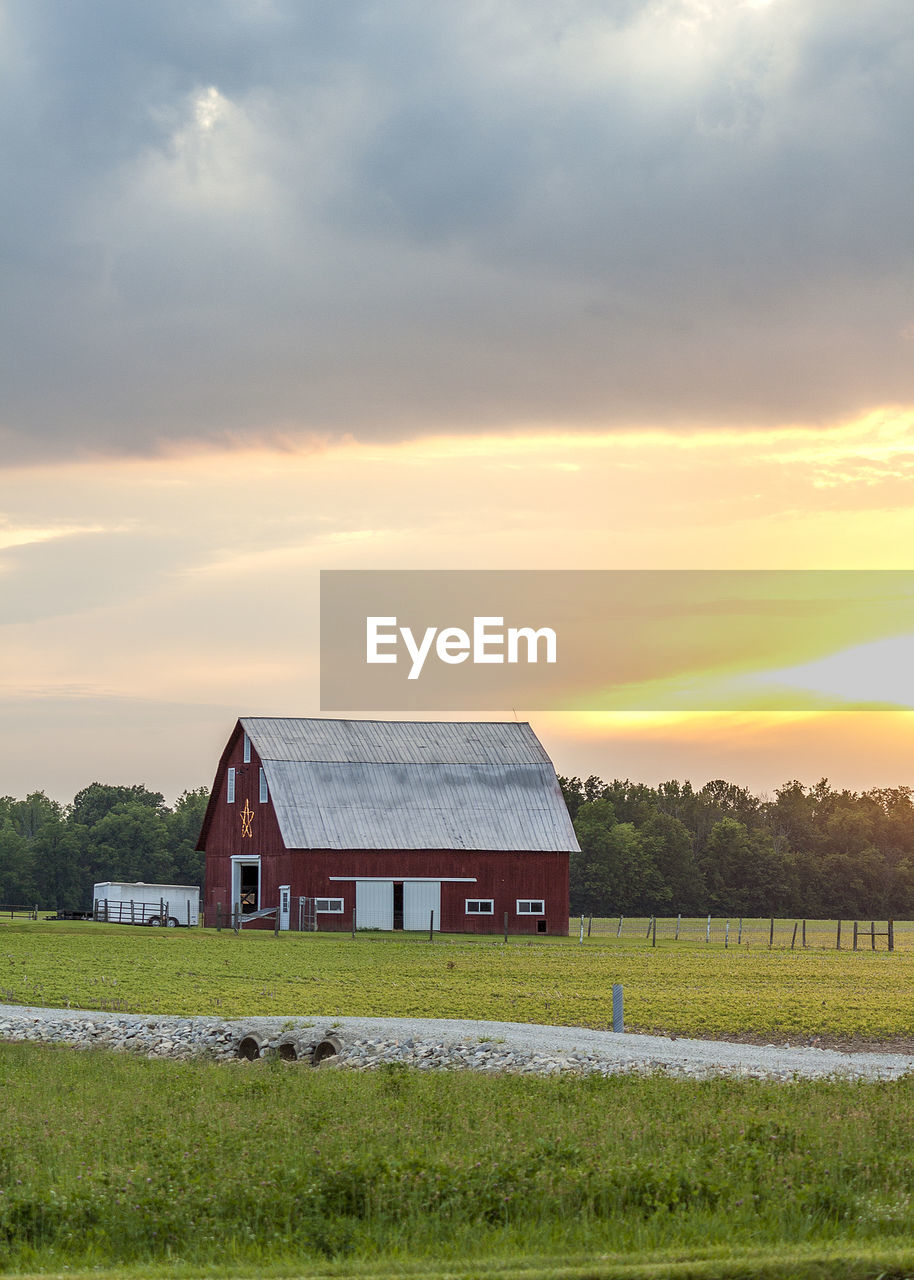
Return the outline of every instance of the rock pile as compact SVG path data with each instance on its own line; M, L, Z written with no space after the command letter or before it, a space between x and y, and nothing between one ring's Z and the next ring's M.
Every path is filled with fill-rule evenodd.
M104 1048L136 1052L151 1057L188 1058L204 1056L226 1059L235 1058L239 1037L238 1029L231 1024L212 1018L185 1019L130 1015L108 1015L88 1012L27 1010L11 1015L8 1006L0 1018L0 1040L65 1043L77 1048Z

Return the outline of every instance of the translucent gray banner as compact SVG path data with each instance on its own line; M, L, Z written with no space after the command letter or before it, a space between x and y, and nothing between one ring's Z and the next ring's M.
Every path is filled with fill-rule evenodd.
M914 707L914 571L572 571L324 571L321 575L321 709L328 712L434 712L536 710L591 711L808 711Z

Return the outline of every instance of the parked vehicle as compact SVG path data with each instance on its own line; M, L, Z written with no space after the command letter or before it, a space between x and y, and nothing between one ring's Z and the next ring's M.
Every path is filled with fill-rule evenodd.
M99 882L93 886L93 919L97 921L166 927L195 926L199 923L200 886L184 886L121 882Z

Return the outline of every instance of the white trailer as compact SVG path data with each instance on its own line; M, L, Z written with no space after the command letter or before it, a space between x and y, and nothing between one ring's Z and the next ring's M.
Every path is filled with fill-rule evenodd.
M93 918L98 921L143 925L175 927L198 925L200 892L199 886L186 886L120 882L99 882L93 886Z

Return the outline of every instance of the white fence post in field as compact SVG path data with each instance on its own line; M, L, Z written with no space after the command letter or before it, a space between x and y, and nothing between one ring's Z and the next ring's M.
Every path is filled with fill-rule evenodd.
M617 931L617 939L621 936L623 925L624 917L620 915Z
M680 913L677 918L677 923L676 927L675 940L679 940L680 931L682 918Z
M710 942L711 920L710 914L707 918L706 937L706 942Z
M727 949L729 944L730 923L727 919L725 929L725 949Z
M584 915L582 914L580 918L580 935L579 940L582 945L584 938Z

